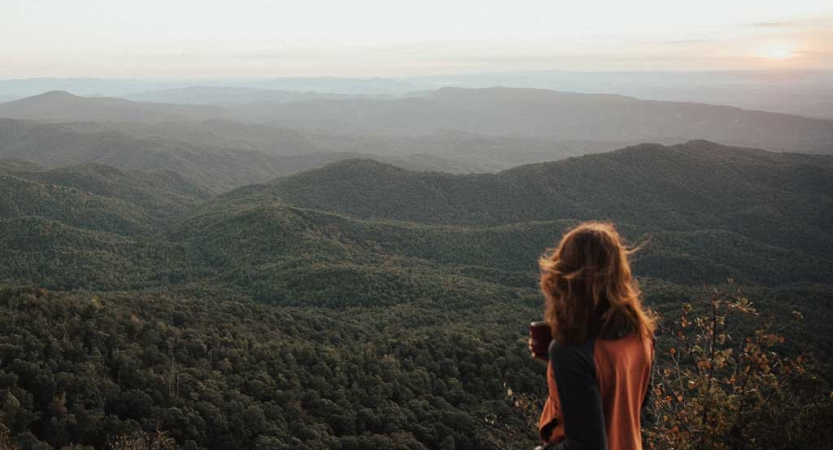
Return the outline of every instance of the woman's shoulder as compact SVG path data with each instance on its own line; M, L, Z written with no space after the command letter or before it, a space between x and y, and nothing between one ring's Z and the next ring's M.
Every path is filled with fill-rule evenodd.
M653 338L644 336L638 333L632 333L625 336L614 339L597 339L594 355L596 359L613 360L625 360L633 362L642 360L649 361L653 360L654 355L654 342Z
M634 362L643 360L647 362L653 360L654 346L653 339L634 333L612 339L597 337L591 338L579 343L553 341L549 348L549 361L554 366L581 366L588 370L595 371L599 363L608 366L612 364L619 365L613 362L626 360ZM622 358L627 354L628 358Z

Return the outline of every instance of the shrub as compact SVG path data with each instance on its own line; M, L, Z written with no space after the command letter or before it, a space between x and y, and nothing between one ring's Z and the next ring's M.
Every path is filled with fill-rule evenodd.
M730 280L729 288L707 292L706 300L694 304L684 303L679 318L662 323L660 330L664 345L670 340L672 346L658 354L653 393L653 407L656 423L644 433L649 448L671 450L706 449L713 450L827 448L833 438L829 425L833 412L830 396L823 382L815 374L812 355L806 350L785 356L790 353L783 336L774 319L757 313L752 304ZM793 312L794 322L800 322L803 318L799 312Z
M126 435L118 437L111 445L110 450L178 450L178 446L176 445L175 441L163 432L158 432L150 434L144 433L133 435Z

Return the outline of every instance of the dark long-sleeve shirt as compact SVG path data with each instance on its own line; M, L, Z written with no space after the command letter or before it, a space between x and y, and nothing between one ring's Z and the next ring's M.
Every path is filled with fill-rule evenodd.
M549 443L546 450L642 450L640 413L649 390L654 353L652 340L634 335L629 335L618 339L592 339L582 344L551 344L548 377L550 395L541 418L539 429L544 440Z

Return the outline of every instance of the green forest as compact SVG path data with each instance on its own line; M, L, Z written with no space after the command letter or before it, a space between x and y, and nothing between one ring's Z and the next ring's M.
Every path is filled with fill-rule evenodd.
M720 339L744 350L730 357L748 374L760 369L761 391L774 392L759 407L777 406L806 416L807 429L790 436L725 448L789 448L821 442L831 414L829 382L833 374L833 158L742 149L695 140L679 146L642 145L613 152L520 167L495 174L457 175L410 171L368 160L346 160L318 169L216 194L204 179L169 170L123 169L97 164L52 169L13 159L0 160L0 419L9 443L21 449L108 449L125 436L162 432L175 448L194 449L530 449L537 445L533 415L546 394L545 365L529 358L526 343L529 322L540 319L544 302L537 290L537 258L571 226L588 219L613 221L638 250L632 262L648 305L671 327L682 314L707 314L718 292L733 292L719 301L729 329L706 325L690 339ZM686 361L676 357L682 335L663 330L659 337L659 367L684 371L705 356L690 350ZM765 427L778 431L790 424L773 415L725 432L742 441ZM686 421L662 415L645 436L657 448L687 448L651 437ZM679 414L681 404L709 411L708 402L724 402L710 389L705 400L656 405ZM712 439L718 424L706 421L697 436ZM775 384L767 380L791 366ZM806 409L791 410L798 398Z

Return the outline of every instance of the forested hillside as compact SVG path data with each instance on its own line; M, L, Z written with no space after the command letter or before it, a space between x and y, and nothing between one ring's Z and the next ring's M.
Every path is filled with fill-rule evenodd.
M10 159L0 159L0 181L2 189L0 196L0 218L12 218L34 216L56 220L67 225L122 234L151 233L210 196L210 191L173 171L167 170L145 171L125 171L112 167L98 164L50 169Z
M805 350L815 354L822 378L831 379L833 298L833 161L832 157L773 153L696 141L677 146L642 145L613 152L521 167L495 174L457 175L412 172L374 161L352 160L216 195L198 180L180 173L89 165L52 169L7 159L0 166L0 315L0 417L23 449L65 448L71 444L104 449L116 436L137 431L165 431L184 449L528 449L535 445L535 428L506 392L535 399L546 395L545 366L529 359L525 341L528 323L541 317L542 302L537 291L536 258L569 227L585 219L614 220L632 244L644 244L633 262L649 305L664 315L675 315L682 304L702 296L702 284L719 285L732 277L763 314L787 320L795 310L805 315L804 323L785 332L790 341L778 350L791 357ZM747 322L737 322L732 333L747 330ZM664 335L660 349L671 344Z
M465 177L437 174L416 174L370 161L349 161L281 180L260 190L258 195L283 199L297 206L335 211L354 216L443 224L498 224L565 219L606 219L637 227L642 231L687 231L717 229L732 231L769 244L829 253L833 249L827 225L833 220L833 158L793 154L775 154L754 150L731 148L704 141L693 141L679 146L642 145L614 152L537 165L524 166L495 175L473 175Z

